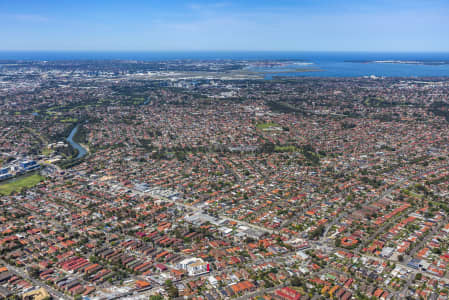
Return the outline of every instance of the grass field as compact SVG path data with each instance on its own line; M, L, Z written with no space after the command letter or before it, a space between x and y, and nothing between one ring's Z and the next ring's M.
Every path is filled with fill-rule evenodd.
M55 151L51 149L49 149L46 147L45 147L41 149L41 154L43 155L47 155L45 156L49 155Z
M78 119L76 118L64 118L66 119L61 119L60 122L65 123L74 123L78 122Z
M263 130L263 129L267 129L273 127L279 127L281 126L275 123L270 122L268 123L260 123L256 125L256 128Z
M275 152L294 152L299 150L295 147L296 146L291 145L289 146L275 146Z
M14 192L19 192L23 189L32 187L44 180L44 177L39 174L35 174L23 177L20 178L14 181L9 182L0 184L0 195L9 195Z

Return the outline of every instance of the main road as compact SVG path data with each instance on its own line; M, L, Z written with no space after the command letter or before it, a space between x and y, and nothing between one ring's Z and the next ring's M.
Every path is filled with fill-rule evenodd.
M59 299L67 299L67 300L71 299L71 298L56 290L50 286L41 281L36 280L32 278L25 272L20 269L9 264L5 261L2 259L0 259L0 262L7 267L7 268L10 272L15 274L16 276L21 277L31 282L36 286L43 287L53 296L58 298Z

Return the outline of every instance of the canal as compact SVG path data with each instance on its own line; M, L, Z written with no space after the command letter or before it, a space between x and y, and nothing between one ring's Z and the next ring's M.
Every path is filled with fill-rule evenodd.
M76 134L79 127L79 125L76 125L72 130L70 133L70 134L66 139L70 144L73 147L78 150L78 154L75 158L75 159L79 159L83 157L87 154L87 150L79 144L74 141L73 138L75 134Z

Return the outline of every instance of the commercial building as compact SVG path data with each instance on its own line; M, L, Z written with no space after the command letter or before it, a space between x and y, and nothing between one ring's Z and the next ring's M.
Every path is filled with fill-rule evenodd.
M179 262L177 266L179 268L187 271L189 276L194 276L202 274L207 273L211 270L210 269L209 263L204 262L202 259L198 258L189 258Z

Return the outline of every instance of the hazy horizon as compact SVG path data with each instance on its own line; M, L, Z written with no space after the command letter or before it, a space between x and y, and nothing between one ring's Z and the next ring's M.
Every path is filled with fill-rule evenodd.
M170 49L162 50L150 50L152 49L133 50L95 49L97 50L79 49L74 50L70 49L31 49L27 50L23 49L0 50L0 53L12 53L16 52L31 53L52 53L50 52L58 53L299 53L321 53L362 54L449 54L449 50L443 51L381 51L359 50L282 50L260 50L256 49L252 50L238 49L222 50L218 49L204 50L181 50L183 49L175 50Z

